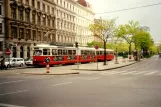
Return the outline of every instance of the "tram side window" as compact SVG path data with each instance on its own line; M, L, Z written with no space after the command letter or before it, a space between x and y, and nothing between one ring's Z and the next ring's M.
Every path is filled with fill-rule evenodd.
M68 55L72 55L72 50L68 50Z
M58 49L58 55L62 55L62 49Z
M95 55L95 51L92 51L92 55Z
M76 50L73 50L73 53L71 54L76 55Z
M58 53L57 49L52 49L52 55L57 55Z
M50 55L50 49L43 49L43 55Z
M67 55L67 50L63 50L63 55Z
M42 55L42 50L34 50L34 53L32 53L36 56L38 56Z
M82 49L81 51L81 55L84 55L85 53Z
M99 55L99 51L96 51L97 55Z
M103 51L100 51L100 55L103 55Z

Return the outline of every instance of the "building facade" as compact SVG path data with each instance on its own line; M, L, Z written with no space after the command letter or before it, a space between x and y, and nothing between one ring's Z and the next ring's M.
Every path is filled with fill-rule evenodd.
M0 55L1 57L4 53L4 44L5 46L4 42L5 40L5 38L4 34L5 36L4 31L4 0L0 0Z
M89 25L94 23L94 15L95 15L91 8L91 5L87 2L84 0L78 0L75 8L76 18L76 41L82 45L80 46L87 46L87 43L90 42L94 41L94 36L91 35L93 35L91 31L89 29Z
M76 29L78 29L76 21L78 18L79 13L75 12L78 10L75 8L79 7L79 10L87 11L91 14L93 15L93 13L87 9L86 9L77 2L73 0L6 0L4 1L5 9L5 29L6 35L5 35L7 47L11 48L11 53L10 57L16 57L27 58L32 57L33 53L33 46L37 44L44 43L48 43L52 42L59 43L67 43L74 44L76 40L77 36L78 33ZM83 27L85 31L88 27L85 28L82 24L81 28L82 30ZM87 26L87 20L86 22L82 22ZM83 36L85 40L88 39ZM92 20L91 17L90 15L90 20Z

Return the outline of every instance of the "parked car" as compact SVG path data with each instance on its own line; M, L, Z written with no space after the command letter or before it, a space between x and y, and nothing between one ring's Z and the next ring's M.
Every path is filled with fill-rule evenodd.
M28 66L32 66L33 64L33 60L32 59L28 59L25 61L25 65Z
M25 64L25 62L23 58L6 58L5 61L5 65L7 68L14 67L18 67L16 66L23 67Z

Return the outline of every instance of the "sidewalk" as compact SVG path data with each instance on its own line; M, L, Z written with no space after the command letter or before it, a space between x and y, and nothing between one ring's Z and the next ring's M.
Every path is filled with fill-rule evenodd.
M126 57L126 59L120 58L118 58L117 64L115 59L112 61L107 61L106 65L104 65L104 62L93 63L87 64L81 64L77 65L77 69L73 69L75 70L79 70L94 71L102 71L114 69L124 67L138 62L136 61L127 59Z
M98 70L97 68L97 64L96 62L94 63L81 64L77 65L78 64L73 65L61 66L50 67L50 73L46 73L46 68L31 68L33 67L29 68L14 68L7 70L0 70L0 75L11 74L21 74L38 75L65 75L74 74L78 74L84 71L103 71L107 70L114 69L130 65L136 63L137 63L137 61L131 60L129 62L129 59L118 58L118 64L115 64L115 60L111 61L107 61L107 65L103 65L103 62L98 62Z

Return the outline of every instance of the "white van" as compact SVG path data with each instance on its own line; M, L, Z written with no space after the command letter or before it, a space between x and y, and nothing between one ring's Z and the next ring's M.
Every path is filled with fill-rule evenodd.
M25 62L23 58L6 58L5 61L5 65L7 68L12 67L16 67L17 66L21 67L25 65Z

